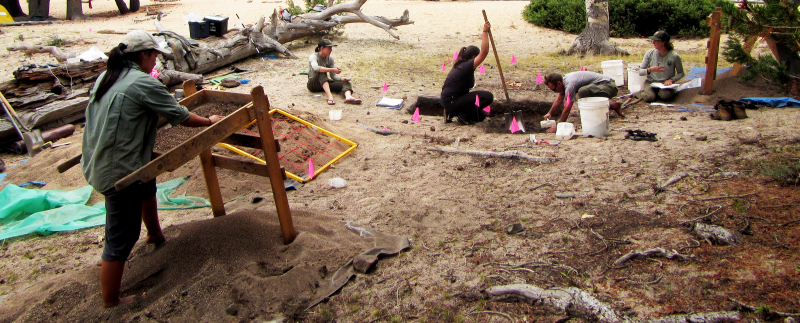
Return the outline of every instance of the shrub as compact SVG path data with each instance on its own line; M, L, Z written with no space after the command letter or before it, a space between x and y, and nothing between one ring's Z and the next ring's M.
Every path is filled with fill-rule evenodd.
M650 36L659 30L665 30L672 35L678 35L684 37L705 37L709 35L710 29L706 24L706 18L715 8L718 0L609 0L609 7L611 36L620 37ZM531 0L530 4L524 9L523 16L525 20L538 26L555 29L577 34L583 31L586 23L586 12L584 0Z
M782 186L796 186L800 185L800 161L794 161L786 159L778 162L766 163L762 165L760 170L761 174L771 177L775 180Z

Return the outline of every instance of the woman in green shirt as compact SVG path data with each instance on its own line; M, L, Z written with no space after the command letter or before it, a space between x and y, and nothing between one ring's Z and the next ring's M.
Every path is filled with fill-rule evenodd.
M107 64L107 71L100 75L92 91L86 111L86 121L82 150L82 169L89 184L106 197L106 213L105 240L100 273L103 307L111 307L133 301L133 296L120 299L120 287L125 262L140 235L142 221L147 229L146 243L160 244L165 241L158 218L155 193L155 180L145 183L137 183L118 192L113 186L116 182L151 161L157 129L158 117L163 116L174 126L179 124L191 127L210 126L223 118L216 115L206 118L191 113L171 96L164 85L149 74L156 64L156 58L161 53L169 53L161 49L152 35L142 29L127 33L122 43L111 50Z
M647 76L646 83L642 91L636 96L646 102L653 102L657 100L669 101L672 100L676 92L676 88L663 88L653 87L651 83L661 83L665 86L671 86L685 76L680 56L673 50L674 48L670 40L670 35L665 31L660 31L649 37L652 41L654 48L648 51L645 55L639 71L640 76Z

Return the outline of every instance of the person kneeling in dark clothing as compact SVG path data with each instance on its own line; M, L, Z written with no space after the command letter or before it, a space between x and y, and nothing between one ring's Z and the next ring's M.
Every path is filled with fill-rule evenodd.
M488 106L493 102L493 94L488 91L469 91L475 83L474 70L479 67L487 56L489 47L488 32L490 28L490 24L486 22L483 29L482 42L480 50L474 46L462 47L458 54L457 58L443 85L441 95L441 101L446 113L446 120L450 121L453 116L457 116L460 124L473 124L484 120L489 115L483 109ZM478 105L476 105L476 98L477 97Z

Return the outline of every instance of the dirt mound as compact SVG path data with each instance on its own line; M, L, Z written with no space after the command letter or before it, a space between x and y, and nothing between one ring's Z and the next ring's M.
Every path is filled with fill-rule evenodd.
M290 316L303 310L319 286L318 282L370 247L355 233L351 232L334 219L310 213L294 212L295 226L300 233L292 244L283 246L276 214L272 212L256 211L242 211L222 217L165 228L168 242L157 249L151 246L139 245L135 248L127 264L122 287L122 296L147 294L132 304L108 310L102 309L99 291L99 267L91 266L68 276L62 276L10 296L4 301L13 312L9 311L0 316L1 322L64 321L74 322L115 320L130 321L145 317L158 321L180 318L184 320L213 322L228 321L237 317L241 319L268 318L280 315Z

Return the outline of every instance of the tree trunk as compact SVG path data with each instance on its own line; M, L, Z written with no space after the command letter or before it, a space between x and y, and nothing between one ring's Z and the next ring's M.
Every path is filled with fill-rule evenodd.
M36 16L43 18L42 20L47 20L49 16L49 8L50 0L29 0L29 16L32 18Z
M592 55L598 54L613 55L630 55L628 52L609 42L609 21L608 0L585 0L587 19L587 23L585 29L576 39L566 54L571 55L577 53L583 55L588 53Z
M26 16L26 15L22 10L20 5L19 0L0 0L0 5L2 5L8 12L12 17L17 17Z
M131 0L129 1L130 5L130 8L129 6L130 12L137 12L140 8L140 1L138 0Z
M127 4L122 0L115 0L115 2L121 15L123 15L129 13L130 11L128 8Z
M67 20L81 20L86 18L82 11L82 0L67 0Z

